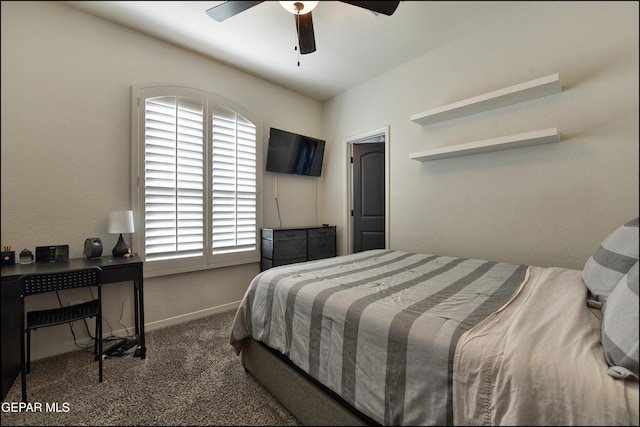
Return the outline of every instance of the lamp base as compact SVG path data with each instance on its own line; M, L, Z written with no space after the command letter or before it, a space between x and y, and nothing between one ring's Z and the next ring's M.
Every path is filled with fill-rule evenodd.
M113 258L114 257L122 257L126 254L131 253L131 249L126 243L123 238L122 233L120 233L118 241L114 247L112 251Z

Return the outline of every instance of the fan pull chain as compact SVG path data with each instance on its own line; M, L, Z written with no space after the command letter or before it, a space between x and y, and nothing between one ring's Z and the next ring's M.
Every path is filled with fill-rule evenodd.
M300 65L300 50L298 45L299 45L299 15L300 17L299 11L296 15L296 39L298 44L294 47L294 51L295 49L297 52L298 57L297 64L298 68Z

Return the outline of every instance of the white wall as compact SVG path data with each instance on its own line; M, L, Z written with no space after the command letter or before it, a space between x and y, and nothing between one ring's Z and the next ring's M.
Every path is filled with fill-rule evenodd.
M101 237L105 254L109 254L118 237L106 233L109 210L131 209L131 86L136 83L153 82L175 83L207 90L238 104L262 120L262 135L267 138L269 125L310 135L319 135L321 128L321 106L319 102L168 44L54 2L2 2L2 25L1 230L2 246L9 245L18 253L25 247L35 253L35 246L69 244L71 258L82 258L84 240L89 237ZM231 307L238 303L260 266L256 264L145 280L145 311L147 327L151 329ZM315 181L281 179L277 183L283 213L290 225L315 224ZM131 283L105 286L105 317L115 332L132 326ZM33 359L74 348L68 326L60 326L47 333L33 335ZM273 197L273 174L264 174L264 225L277 226L279 222ZM78 337L87 337L83 327L75 327ZM32 305L47 304L46 300L35 298Z
M441 48L337 96L323 105L325 137L330 143L322 193L323 221L338 225L342 253L346 249L345 223L346 177L345 138L390 125L390 197L391 247L399 250L579 269L610 231L638 215L638 75L638 2L520 2L519 7L510 8L489 25L462 37ZM563 88L562 93L423 128L409 120L409 115L558 72ZM422 163L408 159L411 152L542 129L557 127L563 136L559 143Z

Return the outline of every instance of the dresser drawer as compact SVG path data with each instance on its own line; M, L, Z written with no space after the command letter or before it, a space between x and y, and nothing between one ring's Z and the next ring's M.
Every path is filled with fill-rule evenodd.
M307 253L307 238L303 239L295 239L284 241L274 241L273 258L275 260L291 260L295 262L305 261Z
M306 229L280 230L263 229L262 248L262 256L273 260L273 266L294 262L305 261L307 252L307 234Z
M330 227L320 227L308 229L308 242L307 251L309 260L314 260L336 256L336 227L332 226Z
M334 234L329 236L310 238L308 240L308 260L314 260L336 256L336 239Z
M262 256L274 260L281 260L279 259L290 260L305 261L307 252L307 238L302 239L294 239L282 241L262 239Z
M293 229L291 230L272 230L273 235L272 239L276 241L281 241L301 239L307 239L307 229Z
M335 236L336 234L336 228L334 227L321 227L317 228L311 228L307 230L308 237L309 239L319 237Z

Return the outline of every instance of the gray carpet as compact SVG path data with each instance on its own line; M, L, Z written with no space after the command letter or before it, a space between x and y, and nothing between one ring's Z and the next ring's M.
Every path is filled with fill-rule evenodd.
M235 312L231 311L192 321L184 324L153 331L146 333L147 351L146 359L135 358L130 354L121 357L107 358L104 362L103 383L97 383L98 365L90 352L80 350L32 362L31 371L27 378L28 401L42 404L42 411L17 413L1 411L2 425L143 425L147 426L164 425L301 425L298 421L242 368L240 359L229 344L229 331ZM5 402L21 402L20 375L7 395ZM59 412L46 411L46 403L58 405Z

